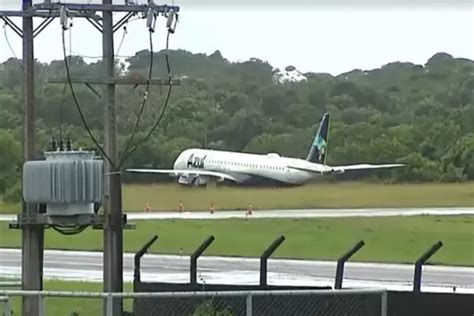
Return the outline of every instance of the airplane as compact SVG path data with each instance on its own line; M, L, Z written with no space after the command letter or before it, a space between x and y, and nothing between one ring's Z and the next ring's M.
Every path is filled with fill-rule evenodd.
M243 185L279 185L292 186L303 185L324 175L345 173L346 171L402 167L404 164L360 164L340 166L330 166L325 163L327 154L330 113L324 113L306 159L283 157L276 153L260 154L216 150L196 148L185 149L175 160L173 169L129 169L125 171L136 173L165 174L178 178L178 184L189 186L197 186L226 181Z

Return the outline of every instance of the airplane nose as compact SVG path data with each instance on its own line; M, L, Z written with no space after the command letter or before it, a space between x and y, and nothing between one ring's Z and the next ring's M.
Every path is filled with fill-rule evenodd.
M179 164L180 156L178 156L178 157L175 161L173 167L175 169L179 169Z
M183 160L184 160L183 156L184 155L180 154L175 161L174 165L174 169L180 169L184 168Z

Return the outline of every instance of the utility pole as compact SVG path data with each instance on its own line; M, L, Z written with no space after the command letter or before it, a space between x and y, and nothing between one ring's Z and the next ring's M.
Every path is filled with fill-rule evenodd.
M104 213L106 221L104 228L104 253L103 257L104 275L104 292L122 292L123 288L123 240L122 217L121 176L117 169L119 162L117 136L117 116L115 98L115 84L112 81L104 86L105 119L104 124L105 151L112 162L105 161ZM113 24L113 11L103 11L103 50L104 78L115 78L114 57ZM112 310L112 315L122 315L123 308L122 299L114 299ZM111 5L113 0L103 0L103 5Z
M115 77L114 45L113 34L134 16L139 15L151 21L152 29L159 13L168 17L169 28L174 18L174 14L180 11L178 6L156 5L151 0L145 5L137 5L125 1L125 5L114 5L111 0L102 0L102 4L54 3L47 1L43 3L32 5L32 0L22 0L22 11L0 11L0 18L18 35L23 38L23 56L25 103L23 129L23 161L34 160L35 149L34 62L33 39L57 17L62 18L63 28L67 28L67 18L84 18L102 33L104 74L104 78L49 79L50 83L64 83L68 82L85 84L93 90L89 84L99 84L104 86L104 128L105 152L110 162L105 158L103 207L105 215L95 214L90 217L69 217L65 219L58 219L39 212L39 204L23 203L22 214L18 216L17 223L11 223L9 228L22 229L22 290L42 290L44 236L44 228L56 224L90 225L104 229L103 283L105 292L123 292L123 228L130 228L122 212L121 179L120 174L117 135L117 111L115 101L115 85L119 84L144 85L179 85L179 80L171 80L155 79L143 80L119 77ZM38 297L23 296L23 316L37 315L42 305ZM104 303L104 315L123 315L122 299L116 299L109 310ZM21 17L23 21L23 30L16 26L9 17ZM113 12L126 13L118 22L113 22ZM33 28L33 17L44 19L37 27ZM101 12L101 16L96 13Z
M24 112L23 135L23 162L35 159L35 113L34 56L33 33L33 20L32 16L24 16L22 19L23 41L23 54L22 54L24 74ZM22 288L25 290L42 290L43 259L44 227L35 225L26 225L22 227ZM31 316L37 315L39 306L39 299L35 297L23 297L22 305L23 309L23 315ZM22 210L22 214L27 217L36 215L38 212L38 205L27 203L23 203ZM23 12L30 11L32 4L32 0L22 0L22 7Z

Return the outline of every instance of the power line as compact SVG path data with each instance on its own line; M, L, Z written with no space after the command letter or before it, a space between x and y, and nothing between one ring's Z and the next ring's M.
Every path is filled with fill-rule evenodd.
M71 50L71 55L72 53L75 57L76 56L86 59L103 59L103 57L101 54L100 56L98 55L95 56L91 55L86 55L76 51ZM129 58L136 57L133 55L115 55L115 57L122 58Z
M140 106L139 113L135 122L131 135L126 144L125 148L123 152L125 158L119 162L119 168L121 167L125 160L127 156L127 151L129 150L132 143L135 135L138 129L139 124L143 113L148 96L149 92L150 85L150 81L152 76L154 59L153 44L152 32L150 30L149 33L150 56L149 74L148 75L147 83L143 98Z
M169 46L169 38L171 33L170 29L167 34L166 40L165 57L168 75L169 82L169 86L165 102L159 116L154 124L151 129L145 137L140 141L127 153L125 153L124 157L121 161L119 168L125 163L127 159L131 157L137 149L141 147L149 138L154 132L160 123L163 117L169 102L172 89L172 77L168 54Z
M62 40L63 48L64 62L66 70L67 81L69 85L74 102L76 107L78 111L82 122L84 126L90 137L96 146L103 156L110 164L110 165L114 167L113 161L111 159L107 154L103 148L98 142L90 129L86 120L84 116L80 105L77 98L72 84L69 65L67 59L66 51L65 36L65 31L63 27L62 32Z

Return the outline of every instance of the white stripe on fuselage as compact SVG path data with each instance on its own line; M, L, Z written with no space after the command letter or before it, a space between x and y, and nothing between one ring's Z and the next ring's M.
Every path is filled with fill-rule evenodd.
M212 150L200 149L187 149L182 152L175 161L174 169L182 169L214 171L233 175L235 177L244 181L253 176L266 178L290 184L303 184L315 178L318 174L311 172L289 168L288 165L297 165L304 166L310 164L315 165L304 160L300 159L281 157L276 154L270 154L264 155L234 152Z

